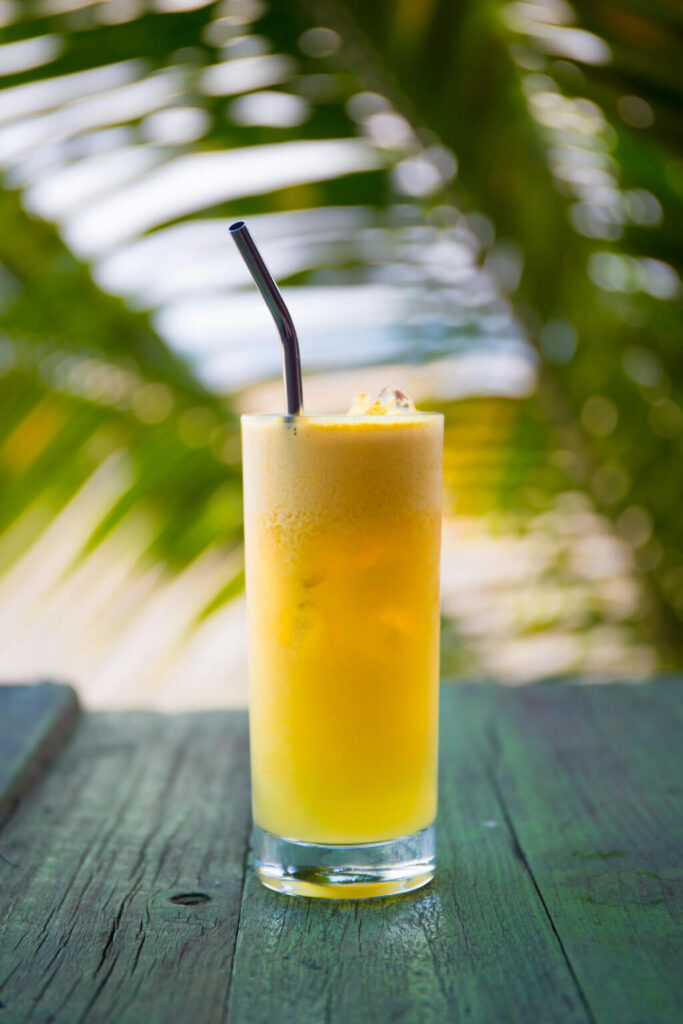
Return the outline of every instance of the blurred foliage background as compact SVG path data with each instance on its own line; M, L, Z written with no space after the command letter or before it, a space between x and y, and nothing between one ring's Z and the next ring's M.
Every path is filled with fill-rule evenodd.
M683 11L673 0L577 2L562 0L344 0L0 0L0 649L2 678L70 677L90 704L213 705L245 701L238 412L280 407L279 352L272 325L227 236L229 221L245 216L284 288L301 335L307 408L344 408L354 391L392 383L446 414L444 572L444 671L450 675L492 675L511 682L580 671L585 679L643 676L683 661L681 305Z

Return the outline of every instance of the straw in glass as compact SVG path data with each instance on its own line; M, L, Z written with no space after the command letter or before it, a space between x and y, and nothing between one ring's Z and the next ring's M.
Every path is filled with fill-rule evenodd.
M231 225L229 229L233 239L273 317L279 333L283 349L283 366L288 415L299 416L303 410L303 401L300 356L297 336L292 319L277 285L267 268L244 221L237 221Z

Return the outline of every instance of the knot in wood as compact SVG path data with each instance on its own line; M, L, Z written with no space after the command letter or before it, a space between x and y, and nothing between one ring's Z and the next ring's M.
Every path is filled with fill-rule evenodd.
M183 893L174 895L169 898L170 902L177 905L195 905L205 903L211 900L212 898L209 894L198 892L193 892L189 893Z

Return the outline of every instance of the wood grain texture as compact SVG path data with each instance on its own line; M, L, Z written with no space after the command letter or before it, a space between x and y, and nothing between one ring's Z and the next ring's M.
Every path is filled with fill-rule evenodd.
M278 1024L288 1022L356 1024L476 1021L484 1024L523 1021L533 1024L590 1021L549 918L517 847L490 773L495 750L490 735L492 708L489 689L453 686L442 690L440 810L437 878L427 889L401 897L353 904L287 899L263 889L251 873L247 882L229 1003L230 1024Z
M439 866L434 884L415 894L364 903L300 901L264 890L245 867L249 826L246 715L227 712L169 717L140 713L85 716L64 753L0 831L0 846L13 863L0 862L0 1020L4 1024L185 1024L280 1024L414 1024L579 1024L671 1024L681 1019L683 809L681 805L682 679L641 686L580 687L552 684L514 690L485 686L447 686L443 689Z
M550 685L494 694L497 753L494 771L519 848L548 911L586 1002L597 1020L633 1024L669 1024L683 1017L683 768L680 712L683 705L683 685L681 680L635 686L570 687Z
M0 685L0 824L9 815L21 797L27 793L59 751L69 735L79 715L79 707L75 693L69 686L46 682L29 685Z
M222 1021L239 915L249 823L246 713L221 712L173 717L140 713L86 715L71 743L48 776L13 815L0 837L10 863L0 862L0 1020L14 1024L23 1022L148 1024L193 1021L209 1024Z

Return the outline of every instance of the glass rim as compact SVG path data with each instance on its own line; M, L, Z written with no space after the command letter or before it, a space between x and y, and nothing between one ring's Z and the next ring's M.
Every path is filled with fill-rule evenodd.
M440 412L415 410L415 411L386 413L382 414L356 414L352 415L342 412L326 412L304 413L297 416L292 416L285 413L240 413L240 421L294 422L299 420L304 421L346 423L362 423L375 425L403 423L419 421L427 419L444 419L444 414Z

